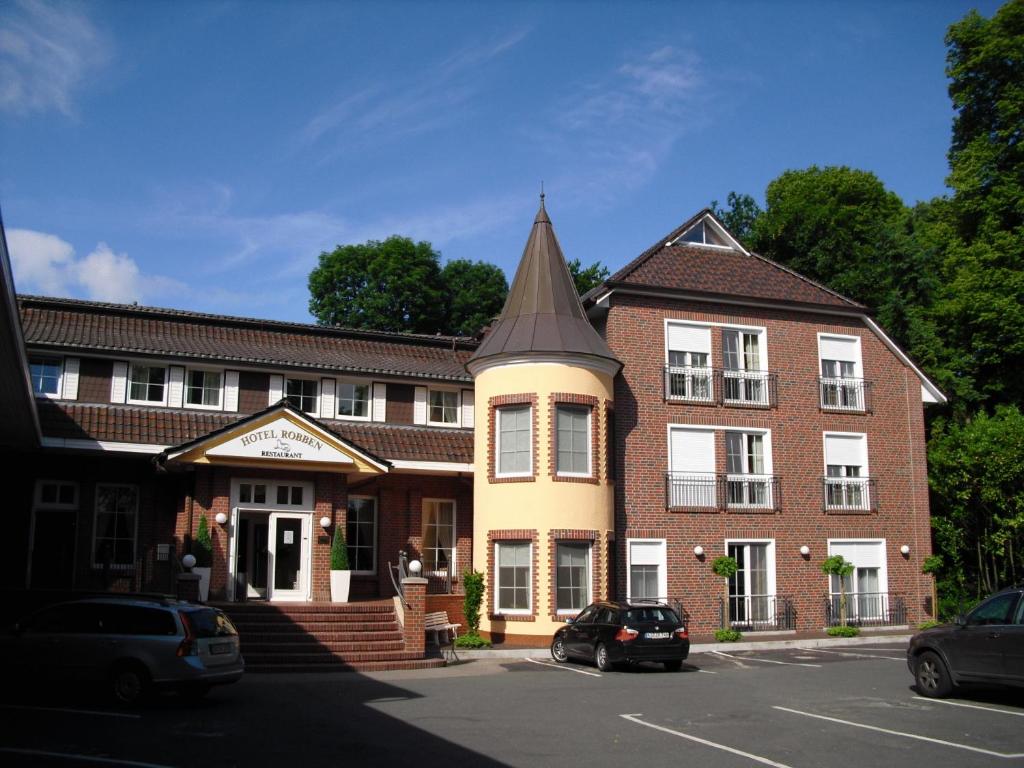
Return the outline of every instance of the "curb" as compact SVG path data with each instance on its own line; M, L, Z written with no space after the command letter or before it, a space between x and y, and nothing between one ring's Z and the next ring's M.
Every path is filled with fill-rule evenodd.
M755 651L764 650L860 646L893 642L900 643L908 642L913 633L846 638L815 638L755 641L743 641L732 643L703 643L690 645L690 654L696 654L720 651ZM459 660L513 659L534 658L550 658L550 652L548 647L540 648L498 649L487 650L457 649Z

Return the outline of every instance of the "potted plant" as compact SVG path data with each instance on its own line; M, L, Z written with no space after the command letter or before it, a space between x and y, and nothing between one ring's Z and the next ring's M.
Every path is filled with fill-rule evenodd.
M348 602L351 582L351 573L347 550L347 545L341 526L336 525L332 542L330 579L331 597L331 602Z
M195 541L195 548L194 555L196 559L196 566L191 570L200 577L199 585L200 601L205 603L209 597L210 578L212 562L213 544L206 516L201 514Z
M722 556L715 559L712 563L712 569L715 574L723 578L725 582L724 609L723 614L723 627L715 632L716 639L720 642L736 642L742 638L742 634L731 627L731 617L729 587L729 579L735 575L739 567L735 558L727 556Z
M838 576L840 596L839 608L840 614L840 625L829 627L827 633L831 636L853 637L859 634L859 628L847 626L847 604L845 588L845 580L851 576L855 568L854 564L848 561L841 555L837 554L826 558L821 565L822 572L830 576Z

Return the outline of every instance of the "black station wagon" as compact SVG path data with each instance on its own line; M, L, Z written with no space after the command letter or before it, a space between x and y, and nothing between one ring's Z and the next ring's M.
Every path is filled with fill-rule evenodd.
M653 602L624 604L615 602L599 602L589 606L555 633L551 647L551 654L556 661L563 662L571 658L593 661L601 671L610 671L616 664L646 661L663 663L668 671L678 671L689 654L690 643L687 629L676 612L667 605Z

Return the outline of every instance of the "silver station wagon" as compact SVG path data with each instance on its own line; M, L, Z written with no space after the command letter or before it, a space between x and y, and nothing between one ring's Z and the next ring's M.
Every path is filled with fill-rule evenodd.
M4 642L9 672L30 685L41 683L93 683L124 705L137 704L153 690L171 689L193 698L204 696L212 686L237 682L245 671L237 631L227 616L220 609L168 599L125 597L95 597L56 604L38 611L19 622Z

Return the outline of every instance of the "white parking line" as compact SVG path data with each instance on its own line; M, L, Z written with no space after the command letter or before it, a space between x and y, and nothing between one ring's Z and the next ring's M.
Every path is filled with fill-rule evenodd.
M0 705L0 709L13 710L21 710L47 712L80 714L90 716L100 716L131 719L139 719L142 717L137 714L103 711L77 709L73 708L66 708L46 707L23 705Z
M719 651L710 651L710 653L739 661L755 661L774 664L815 668L821 668L821 664L815 664L792 662L787 662L768 659L764 659L754 656L745 656L741 657L735 656Z
M86 762L92 764L104 764L124 766L130 766L136 768L172 768L169 766L152 763L101 757L93 755L84 755L37 750L0 747L0 753L56 758L74 761Z
M927 698L916 696L913 699L927 702L981 710L1000 713L1013 716L1024 717L1024 712L1018 711L1013 711L997 708L959 702Z
M642 713L635 713L631 714L621 714L620 717L632 722L707 746L747 758L756 762L779 768L791 768L788 765L771 760L767 758L688 734L662 726L640 720Z
M837 655L849 657L865 658L891 660L906 662L906 657L900 657L884 656L865 653L847 652L831 650L827 650L818 648L807 649L812 652Z
M601 674L578 669L572 667L550 662L524 657L524 660L543 666L562 670L574 672L585 675L596 677L602 677Z
M1024 753L1004 753L986 749L915 734L897 731L880 727L840 719L778 706L771 707L778 710L813 718L902 737L922 741L1007 759L1024 758Z

